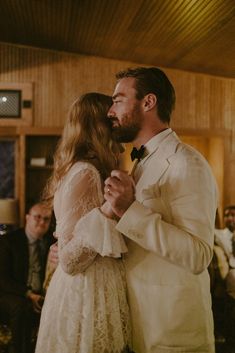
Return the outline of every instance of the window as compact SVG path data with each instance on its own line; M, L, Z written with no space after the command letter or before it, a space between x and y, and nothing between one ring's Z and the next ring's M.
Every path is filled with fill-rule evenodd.
M14 198L15 196L15 140L9 140L5 139L7 140L0 140L0 198Z

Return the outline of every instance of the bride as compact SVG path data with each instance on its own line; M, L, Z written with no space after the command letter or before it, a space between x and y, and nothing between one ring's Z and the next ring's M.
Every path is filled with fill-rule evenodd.
M53 201L56 223L56 233L58 237L59 255L59 264L53 276L48 288L42 312L36 348L36 353L115 353L128 352L130 347L130 325L129 310L126 297L125 273L121 254L128 250L120 233L114 231L112 215L103 222L99 208L103 203L103 182L113 169L117 168L120 146L112 141L107 117L107 112L112 103L111 97L97 93L89 93L80 97L72 106L59 144L54 159L54 172L47 186L45 194L48 200ZM102 233L97 233L96 228L92 228L92 218L99 219L103 229ZM91 233L88 228L93 230Z

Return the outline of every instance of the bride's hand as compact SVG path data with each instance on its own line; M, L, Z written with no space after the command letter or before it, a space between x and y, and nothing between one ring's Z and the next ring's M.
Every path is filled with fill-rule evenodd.
M50 246L50 248L48 256L48 261L55 267L57 266L59 261L58 254L58 242L55 243Z
M117 218L113 211L112 210L110 203L108 201L104 201L106 202L100 207L101 212L107 217L112 219L116 219Z

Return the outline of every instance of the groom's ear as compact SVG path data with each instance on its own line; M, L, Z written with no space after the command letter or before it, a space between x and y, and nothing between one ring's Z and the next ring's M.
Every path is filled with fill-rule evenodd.
M144 111L148 111L153 109L153 107L154 109L157 103L157 98L155 94L151 93L147 94L144 98L144 102L143 100L144 106Z

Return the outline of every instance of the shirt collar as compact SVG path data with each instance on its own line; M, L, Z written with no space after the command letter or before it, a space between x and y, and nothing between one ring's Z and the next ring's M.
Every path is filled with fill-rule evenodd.
M33 245L37 243L36 242L39 240L37 239L36 239L30 235L30 234L25 231L26 237L27 235L29 245Z
M146 151L145 156L149 155L150 154L156 150L164 139L171 133L172 133L172 129L170 128L168 128L164 130L151 138L145 145Z

